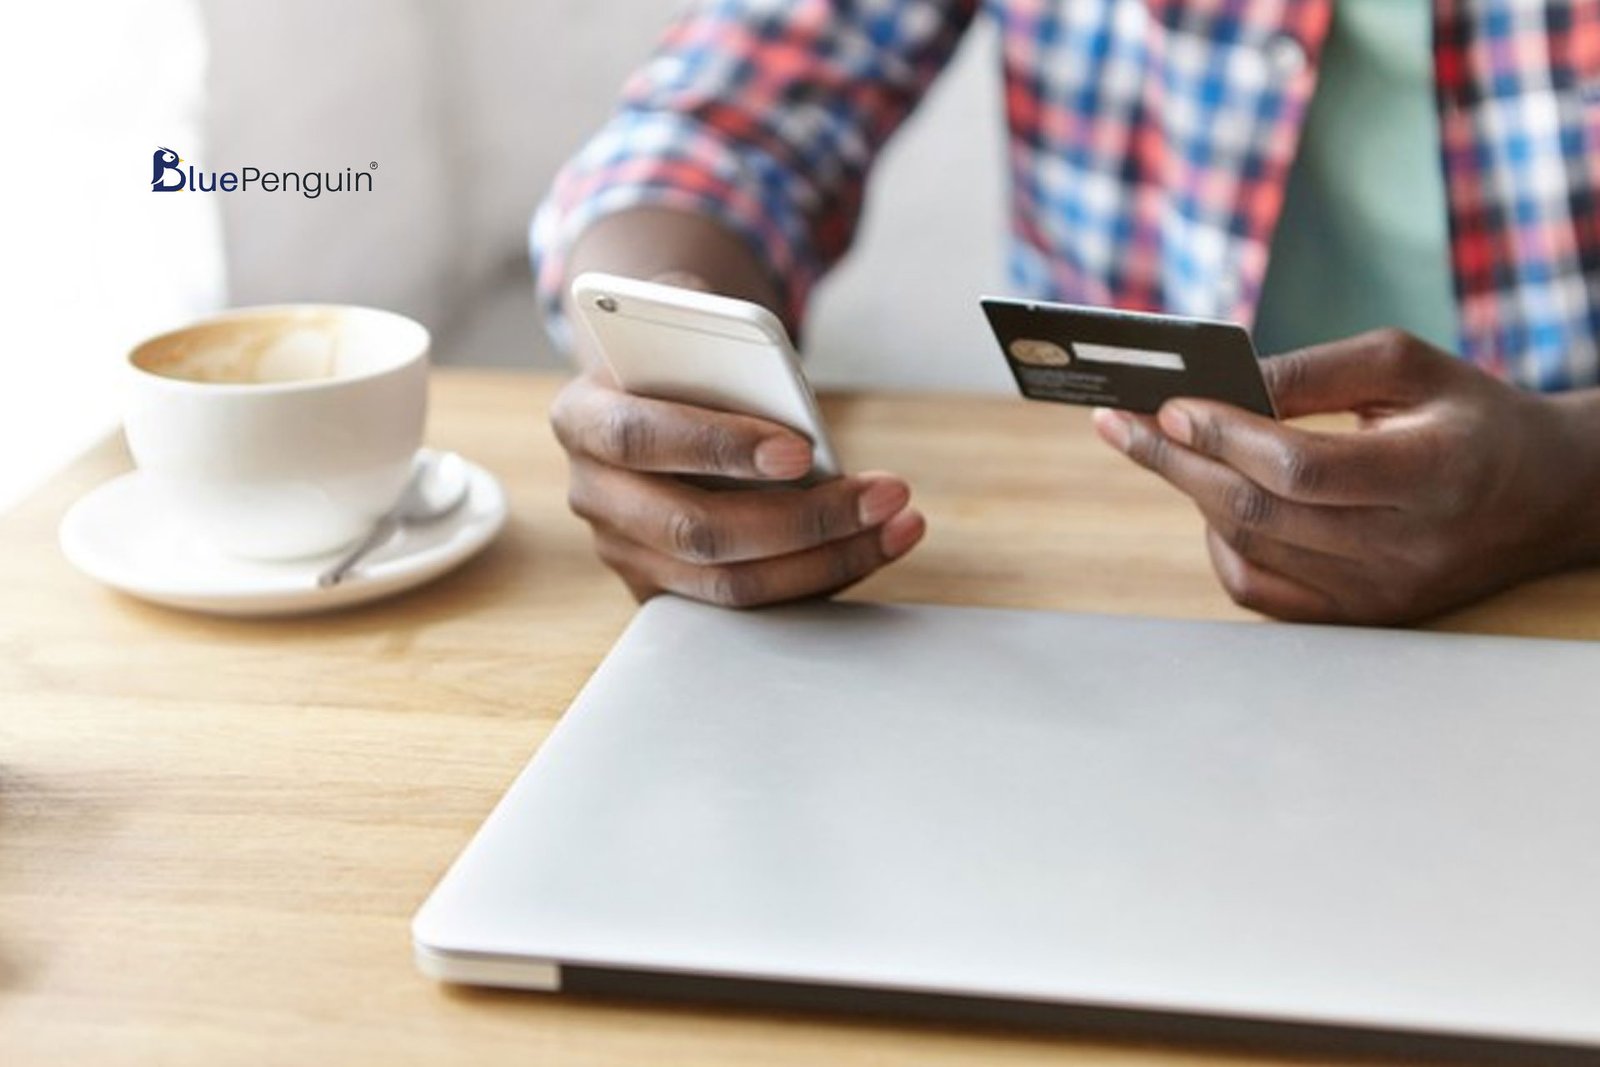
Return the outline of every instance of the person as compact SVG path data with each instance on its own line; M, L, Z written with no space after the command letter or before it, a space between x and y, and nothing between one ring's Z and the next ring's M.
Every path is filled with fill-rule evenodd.
M1283 416L1354 412L1356 430L1327 433L1198 400L1171 401L1154 418L1095 412L1099 437L1194 500L1217 576L1236 602L1282 619L1391 624L1415 621L1536 575L1600 561L1600 26L1593 0L1471 4L1452 0L1314 0L1244 6L1208 0L988 0L1002 43L1013 206L1010 265L1016 290L1033 297L1253 322L1268 383ZM569 279L588 268L675 281L765 303L798 329L812 285L850 246L874 156L930 85L979 11L975 0L723 0L695 4L671 25L654 56L627 82L616 114L563 169L534 219L532 242L540 290L554 331L567 330L561 299ZM772 423L620 394L591 360L553 405L552 425L571 458L570 506L593 525L599 554L641 598L666 590L730 605L753 605L837 590L910 551L926 527L902 478L871 472L806 489L716 492L684 474L788 481L808 468L807 442Z

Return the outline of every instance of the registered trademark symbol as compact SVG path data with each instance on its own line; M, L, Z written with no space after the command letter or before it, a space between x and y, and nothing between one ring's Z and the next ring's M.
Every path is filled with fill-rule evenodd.
M369 168L374 170L378 168L378 164L375 160L369 163Z

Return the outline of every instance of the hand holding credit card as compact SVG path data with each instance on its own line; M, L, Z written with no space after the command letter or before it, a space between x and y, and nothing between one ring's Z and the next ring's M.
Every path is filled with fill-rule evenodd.
M984 298L981 304L1021 391L1029 399L1112 408L1153 415L1166 401L1183 396L1221 401L1267 417L1277 417L1250 336L1241 325L1220 321L1034 301Z

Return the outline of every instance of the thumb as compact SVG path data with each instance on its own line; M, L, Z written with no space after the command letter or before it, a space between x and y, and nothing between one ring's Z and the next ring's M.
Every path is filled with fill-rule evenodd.
M1428 396L1441 371L1456 361L1400 329L1382 329L1266 358L1261 368L1281 418L1321 413L1408 406Z

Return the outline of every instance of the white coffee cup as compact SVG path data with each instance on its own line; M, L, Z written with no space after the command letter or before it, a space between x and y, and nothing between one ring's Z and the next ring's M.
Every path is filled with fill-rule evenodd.
M286 560L330 553L354 542L400 499L422 440L427 398L429 336L425 327L399 314L371 308L331 305L286 305L232 310L142 342L128 355L130 386L124 426L129 448L156 505L225 553L247 559Z

